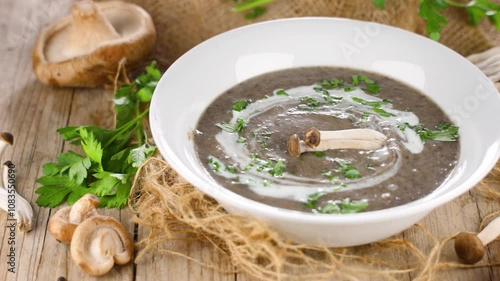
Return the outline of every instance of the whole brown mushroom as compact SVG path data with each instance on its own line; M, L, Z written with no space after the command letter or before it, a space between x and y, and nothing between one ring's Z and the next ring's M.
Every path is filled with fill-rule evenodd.
M498 217L490 222L481 232L477 234L466 232L462 232L458 234L455 238L454 246L456 254L460 261L466 264L475 264L483 258L485 251L485 246L489 243L497 238L500 234L500 217Z
M156 39L156 32L150 15L142 8L134 4L117 1L102 2L96 3L87 0L76 2L72 9L72 14L45 29L38 37L33 53L33 66L38 79L43 83L60 86L78 86L93 87L112 82L119 65L124 58L128 64L135 64L143 61L154 47Z

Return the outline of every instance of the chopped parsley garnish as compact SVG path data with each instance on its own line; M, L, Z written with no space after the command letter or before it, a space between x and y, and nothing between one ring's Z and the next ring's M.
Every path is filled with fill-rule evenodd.
M343 87L344 85L344 80L340 79L334 79L330 80L324 79L318 84L324 89L338 89Z
M326 152L324 151L313 151L313 154L318 157L324 157L326 154Z
M338 172L336 173L344 174L345 177L349 179L361 178L362 176L360 172L351 164L348 162L338 158L336 158L335 161L340 167L334 171Z
M278 90L274 93L277 95L289 96L289 95L285 90L281 89Z
M305 104L301 104L297 105L297 108L307 110L313 110L317 108L321 105L321 103L313 98L306 96L305 96L298 99L302 102L305 102Z
M380 90L380 86L378 85L369 85L364 89L370 93L374 94L378 94Z
M210 155L208 158L208 162L210 167L214 172L219 173L221 172L221 164L212 157Z
M245 109L249 104L250 103L246 100L241 100L233 103L232 110L235 111L239 112Z
M258 172L266 172L274 176L274 177L278 177L283 176L283 175L286 170L286 165L284 161L282 160L269 159L267 160L262 159L256 154L251 152L250 156L252 160L244 169L244 171L250 171L252 168L257 167L254 169Z
M352 97L352 100L361 104L378 108L380 108L382 105L391 104L391 101L385 99L381 101L367 101L363 99L356 97Z
M242 131L245 125L245 120L241 118L238 118L234 124L224 122L222 123L217 123L216 126L227 132L232 133L238 133Z
M228 172L235 174L239 173L238 172L237 168L234 166L227 166L226 169Z
M379 115L383 117L391 117L392 115L392 114L380 108L373 107L372 110Z
M328 182L337 183L339 179L338 176L334 176L332 173L332 171L328 171L324 170L323 172L322 170L322 175L328 179L330 181Z
M368 206L368 202L361 200L356 200L354 201L348 198L341 200L329 201L322 205L323 206L318 206L318 200L326 193L320 192L309 195L306 202L304 202L304 205L313 211L318 213L325 214L341 214L358 213L364 211Z
M309 195L306 202L303 203L309 208L312 209L316 209L317 202L321 196L322 196L326 193L321 192L317 192Z
M275 177L277 177L282 176L286 169L286 167L285 163L281 160L280 160L278 161L277 161L273 168L267 172Z
M351 84L347 84L343 79L330 79L332 80L325 79L318 83L318 86L313 88L317 92L329 93L327 90L337 89L341 89L347 92L353 91L359 86L363 83L367 86L363 89L372 94L378 94L380 90L380 86L376 84L376 81L364 75L351 75Z
M381 101L367 101L363 99L356 97L352 97L352 100L366 106L370 106L373 111L379 115L383 117L388 117L392 116L392 114L380 108L382 105L391 104L391 101L385 99Z
M456 141L459 137L458 133L459 127L452 125L448 123L442 123L435 127L437 130L432 130L425 128L423 124L419 124L412 126L407 123L398 124L398 128L403 131L407 128L413 129L419 136L422 142L425 142L426 139L430 139L438 141Z

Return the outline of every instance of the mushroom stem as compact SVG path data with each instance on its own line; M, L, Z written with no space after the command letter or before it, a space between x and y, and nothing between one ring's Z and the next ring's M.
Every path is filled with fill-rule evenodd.
M2 195L0 195L2 198L2 208L6 207L6 211L11 212L9 205L13 205L14 209L13 213L10 214L17 220L17 226L20 231L27 232L31 231L32 229L33 210L32 207L28 201L20 195L17 192L13 184L9 185L9 168L10 170L14 169L12 161L8 161L3 164L2 171L2 181L3 185L1 189ZM3 202L5 199L5 203Z
M500 217L498 217L493 220L479 233L477 235L478 238L482 243L485 246L497 238L500 234Z
M29 202L17 193L14 184L9 184L9 177L10 175L9 170L15 169L12 161L7 161L2 165L1 170L2 181L0 187L0 208L8 212L10 216L14 217L17 221L17 226L19 230L28 232L32 230L32 226L33 210ZM6 132L2 132L0 135L0 158L2 157L7 147L8 146L13 144L13 134Z
M108 20L103 15L99 10L97 5L92 1L79 1L74 4L72 8L72 21L73 31L71 35L69 44L70 48L66 48L66 50L70 50L72 54L68 54L69 57L81 56L90 53L104 42L108 42L120 38L120 36Z
M321 131L315 128L310 128L306 133L304 137L304 141L307 145L311 147L315 147L320 145L324 142L345 141L360 141L377 142L382 143L387 139L385 135L377 131L370 129L351 129L345 130L325 131Z
M489 243L497 238L500 234L500 217L498 217L492 221L479 233L477 235L472 233L464 232L459 233L455 238L454 248L457 255L460 260L464 263L469 264L473 264L477 262L483 258L485 250L485 246Z
M302 153L307 152L322 151L340 149L349 149L372 150L382 147L386 139L385 135L377 131L369 129L356 129L332 131L320 131L315 128L311 128L305 135L303 141L298 138L295 134L290 137L287 144L289 154L293 156L298 156Z

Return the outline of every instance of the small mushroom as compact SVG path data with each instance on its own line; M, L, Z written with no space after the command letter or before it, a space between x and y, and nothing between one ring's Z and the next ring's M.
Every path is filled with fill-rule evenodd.
M481 232L477 234L465 232L460 232L455 238L454 246L456 254L460 261L466 264L475 264L483 258L485 250L485 246L489 243L497 238L500 234L500 217L498 217L490 222Z
M127 63L134 64L139 63L147 57L154 46L156 39L156 32L150 15L143 9L135 4L113 1L95 3L92 1L77 1L72 8L72 14L50 26L39 35L33 51L33 65L35 73L40 81L47 84L62 86L86 86L91 87L105 84L113 81L114 76L122 59L126 59Z
M66 206L57 211L51 218L48 225L49 231L58 241L68 244L72 241L73 233L78 225L87 218L94 216L98 214L95 208L96 208L101 201L94 194L87 194L82 197L72 206Z
M132 258L134 250L132 241L127 231L121 223L112 217L98 215L87 219L80 224L75 230L71 244L71 255L75 263L83 270L90 275L97 276L103 275L110 271L115 263L121 265L128 263Z
M2 183L0 186L0 208L8 212L10 216L15 218L17 222L17 228L21 231L30 232L32 229L33 209L29 202L24 198L18 194L15 188L15 178L11 178L12 172L15 168L15 165L10 161L6 161L2 167ZM2 157L5 150L9 145L13 145L13 134L6 132L2 132L0 135L0 158Z
M369 150L381 148L387 138L385 135L377 131L370 129L355 129L331 131L320 131L315 128L311 128L305 133L304 140L300 140L296 134L292 135L289 139L287 145L288 153L293 156L299 156L304 152L332 150L339 149L352 149Z

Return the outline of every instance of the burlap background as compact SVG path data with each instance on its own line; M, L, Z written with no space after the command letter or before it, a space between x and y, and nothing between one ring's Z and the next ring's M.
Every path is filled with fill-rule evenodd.
M313 16L339 17L377 22L398 27L421 34L425 33L425 23L417 14L419 0L387 0L385 10L376 9L371 0L276 0L266 6L268 11L262 16L254 20L245 20L243 13L236 13L231 10L234 5L234 0L126 0L144 7L151 14L158 32L158 40L154 58L160 61L161 65L165 67L169 65L184 53L201 42L215 35L234 28L256 22L280 18ZM440 42L455 50L465 56L474 53L480 52L492 47L492 42L482 30L469 25L464 9L449 7L445 12L448 19L448 25L444 28Z

